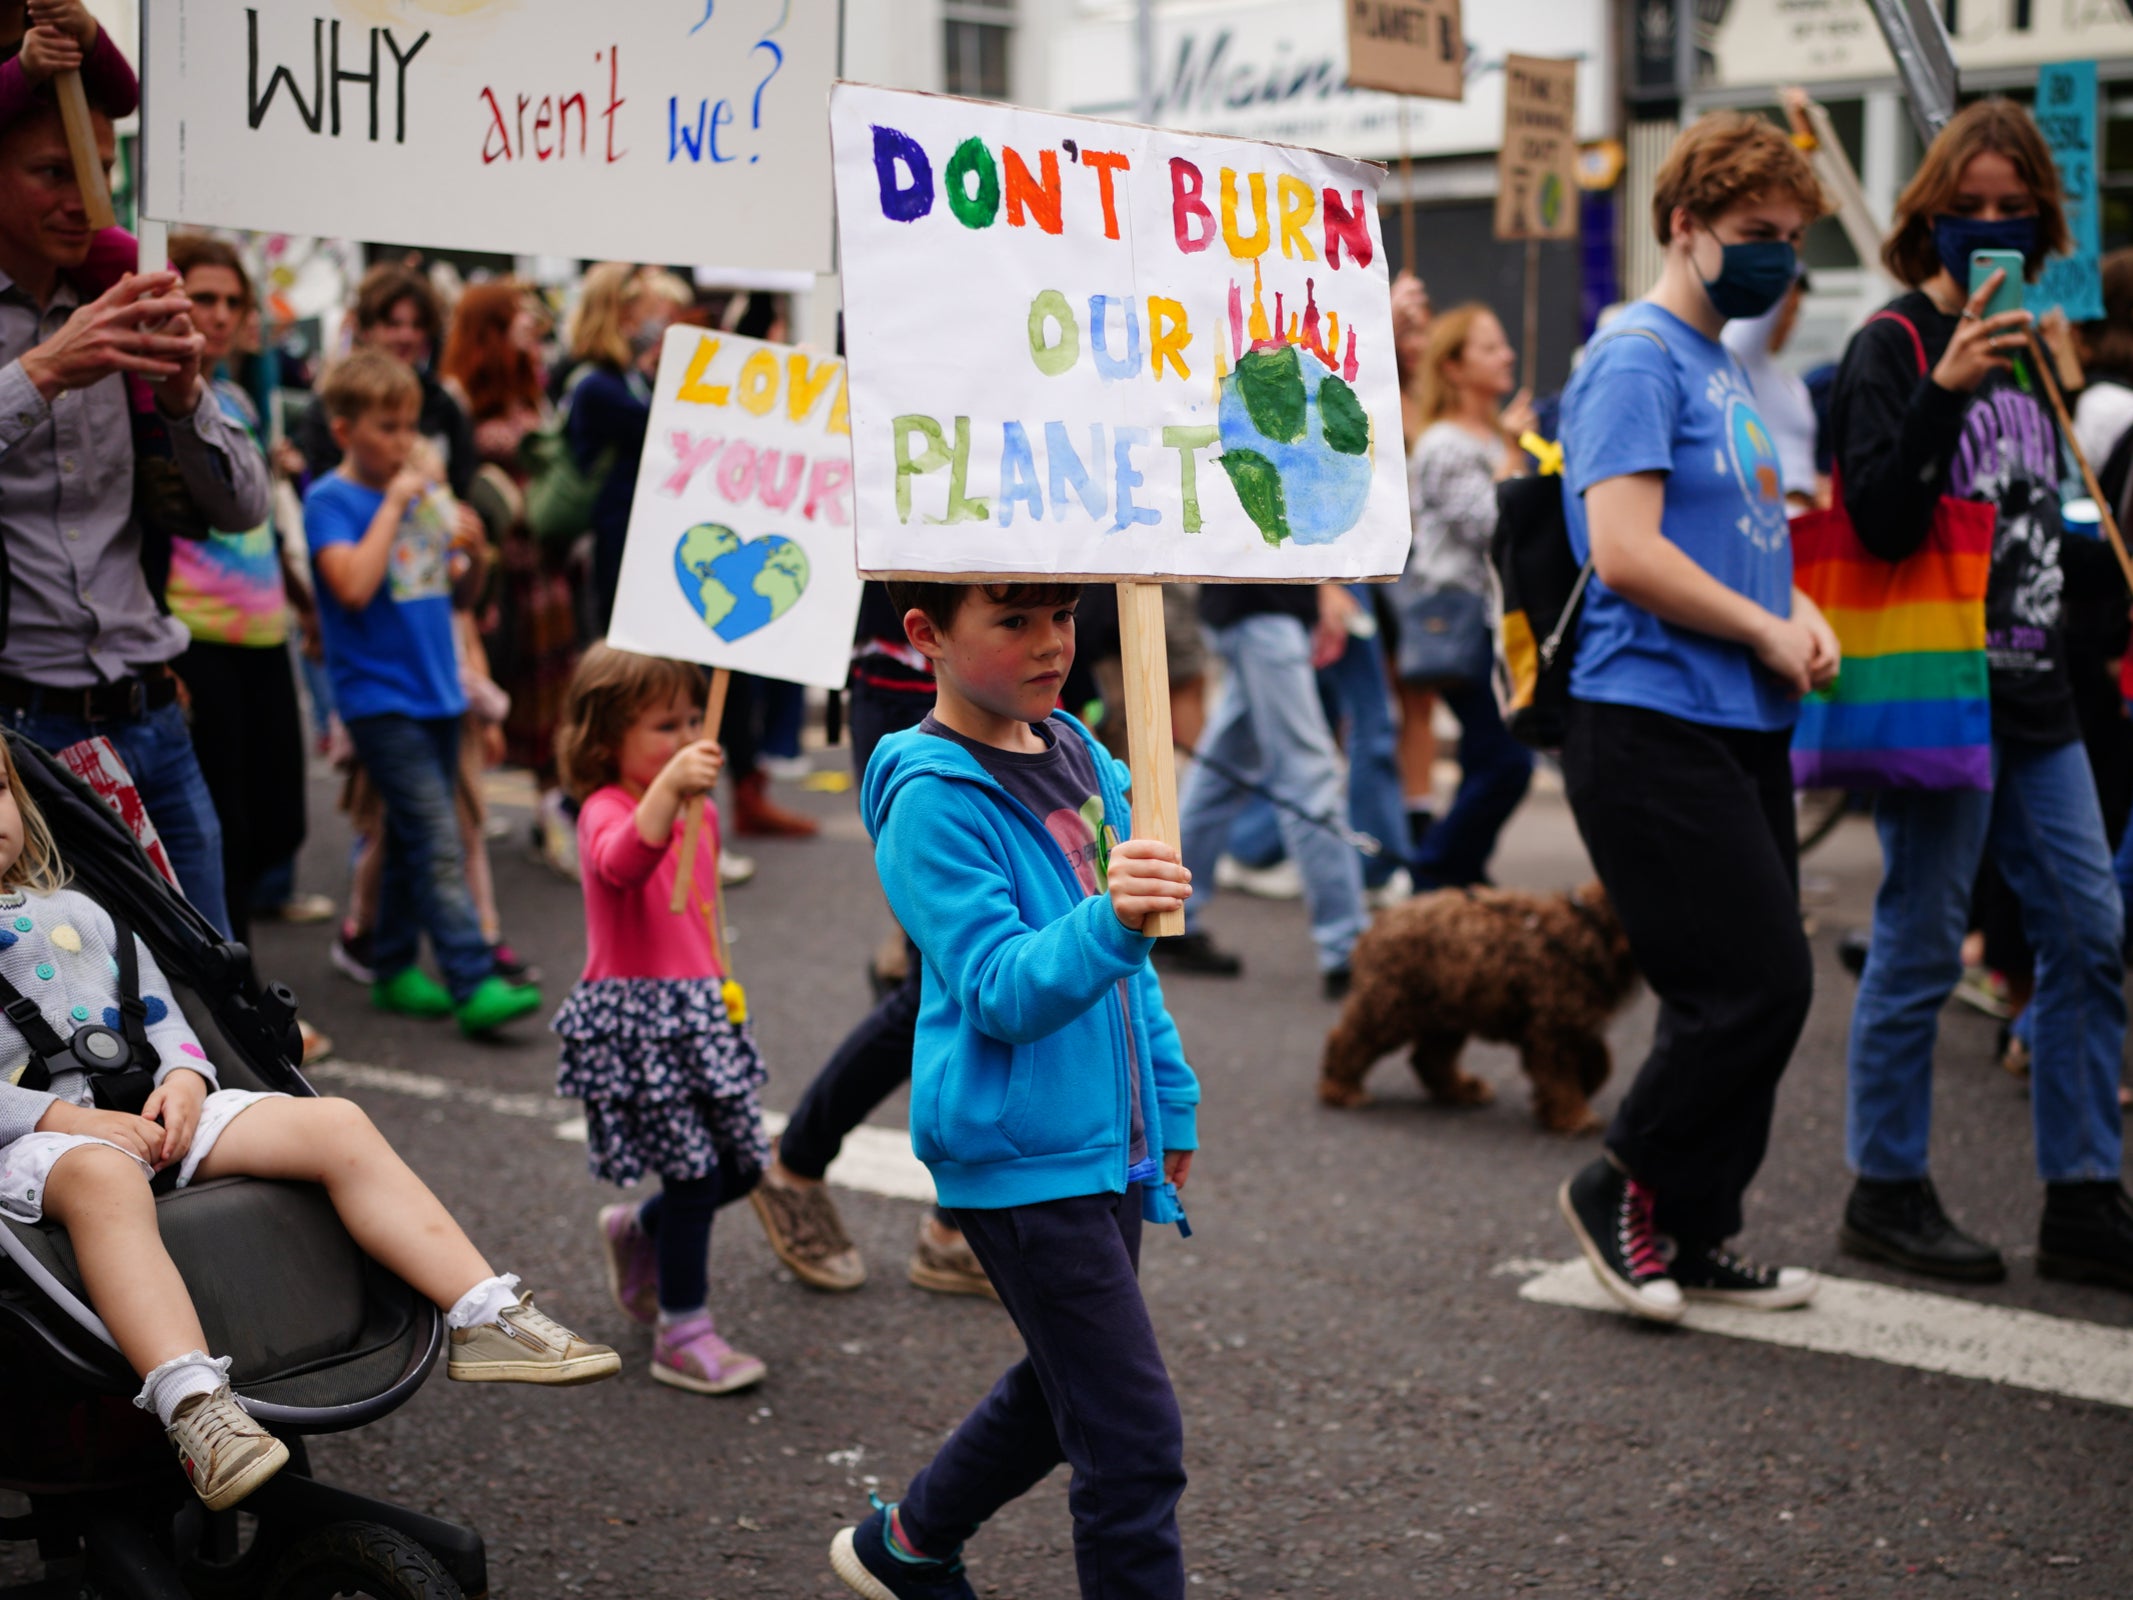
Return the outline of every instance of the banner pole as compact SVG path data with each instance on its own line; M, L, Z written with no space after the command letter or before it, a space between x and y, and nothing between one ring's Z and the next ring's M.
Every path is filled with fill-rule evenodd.
M706 806L712 802L707 793L687 803L682 849L669 910L679 915L687 910L700 831L703 825ZM725 668L714 668L710 683L698 739L716 739L730 687L730 670Z
M1159 839L1178 849L1181 843L1169 696L1162 584L1149 581L1121 581L1116 586L1132 787L1133 837ZM1173 936L1185 932L1183 909L1147 917L1141 931L1152 938Z
M79 70L67 70L54 75L53 86L89 226L100 230L115 226L117 220L95 133L91 111Z
M1530 399L1536 383L1540 301L1540 239L1529 235L1525 241L1523 323L1522 383Z

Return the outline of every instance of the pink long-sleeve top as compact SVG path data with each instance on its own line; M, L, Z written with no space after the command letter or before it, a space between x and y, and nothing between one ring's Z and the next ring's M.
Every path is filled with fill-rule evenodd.
M690 908L679 916L669 909L679 864L684 822L679 816L665 847L649 845L640 837L635 820L636 801L618 784L597 789L581 805L578 821L579 861L586 908L587 958L581 982L609 979L691 979L724 977L707 919L697 907L717 905L718 822L716 808L707 804L694 865L694 892Z

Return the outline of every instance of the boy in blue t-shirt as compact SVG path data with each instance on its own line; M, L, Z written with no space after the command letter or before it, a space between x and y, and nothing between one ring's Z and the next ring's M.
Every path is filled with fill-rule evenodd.
M1067 1461L1081 1594L1181 1600L1185 1582L1175 1509L1184 1486L1181 1418L1136 1276L1142 1221L1185 1223L1178 1196L1195 1151L1198 1090L1149 962L1145 918L1183 906L1191 881L1172 846L1128 834L1125 771L1074 718L1053 709L1073 657L1075 585L891 584L908 638L936 667L937 707L919 727L882 739L864 774L861 805L889 902L922 951L923 991L912 1068L912 1144L1029 1348L895 1503L836 1536L830 1558L839 1577L870 1600L966 1600L960 1547L993 1513Z
M499 976L465 882L454 797L458 739L466 703L459 679L449 598L452 527L429 496L438 475L431 452L418 450L419 379L406 364L374 348L361 348L328 370L318 394L344 458L337 469L313 484L305 499L305 524L314 567L321 629L333 695L360 762L383 800L386 820L381 904L374 939L373 1005L422 1018L454 1014L465 1033L482 1033L539 1008L540 990ZM441 986L417 965L419 936L426 929L446 983Z

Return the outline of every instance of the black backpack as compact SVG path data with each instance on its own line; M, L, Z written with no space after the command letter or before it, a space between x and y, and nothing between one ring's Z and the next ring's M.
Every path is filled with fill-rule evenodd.
M1498 631L1499 675L1505 684L1505 720L1510 732L1524 744L1546 751L1559 750L1565 736L1571 662L1574 658L1578 619L1592 571L1591 559L1579 565L1569 539L1563 497L1561 444L1535 475L1507 479L1497 486L1497 522L1489 553L1501 592L1502 622ZM1594 341L1587 353L1613 337L1640 335L1665 348L1664 340L1650 329L1628 328Z

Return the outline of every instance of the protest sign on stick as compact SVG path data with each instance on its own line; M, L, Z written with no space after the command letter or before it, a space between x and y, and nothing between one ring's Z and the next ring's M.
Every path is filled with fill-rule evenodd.
M715 669L701 736L715 738L730 670L832 689L844 684L862 588L853 560L849 435L845 364L832 356L689 326L674 326L665 334L607 639L616 648L705 664ZM690 883L702 802L690 807L674 897L679 911Z
M1579 225L1576 126L1576 61L1510 55L1505 58L1504 128L1499 152L1494 232L1497 239L1524 239L1523 385L1531 391L1537 373L1541 239L1576 239Z
M2039 68L2034 115L2052 153L2061 183L2063 208L2073 247L2071 254L2049 258L2026 298L2029 308L2039 313L2058 306L2072 322L2097 321L2105 316L2100 277L2100 239L2097 155L2097 68L2093 60L2047 64Z
M732 268L828 270L831 254L823 100L835 69L839 0L729 0L691 5L586 5L574 0L352 6L302 0L267 6L236 0L157 0L145 14L145 214L165 221L514 253L721 264Z
M831 126L846 304L859 569L866 575L982 581L1020 578L1118 582L1138 833L1176 841L1171 750L1153 712L1164 686L1159 593L1136 579L1302 582L1391 578L1405 565L1410 539L1386 267L1375 207L1382 167L1292 147L1187 134L978 102L839 83L831 97Z
M1466 51L1460 0L1347 0L1348 82L1356 87L1449 100L1463 100Z

